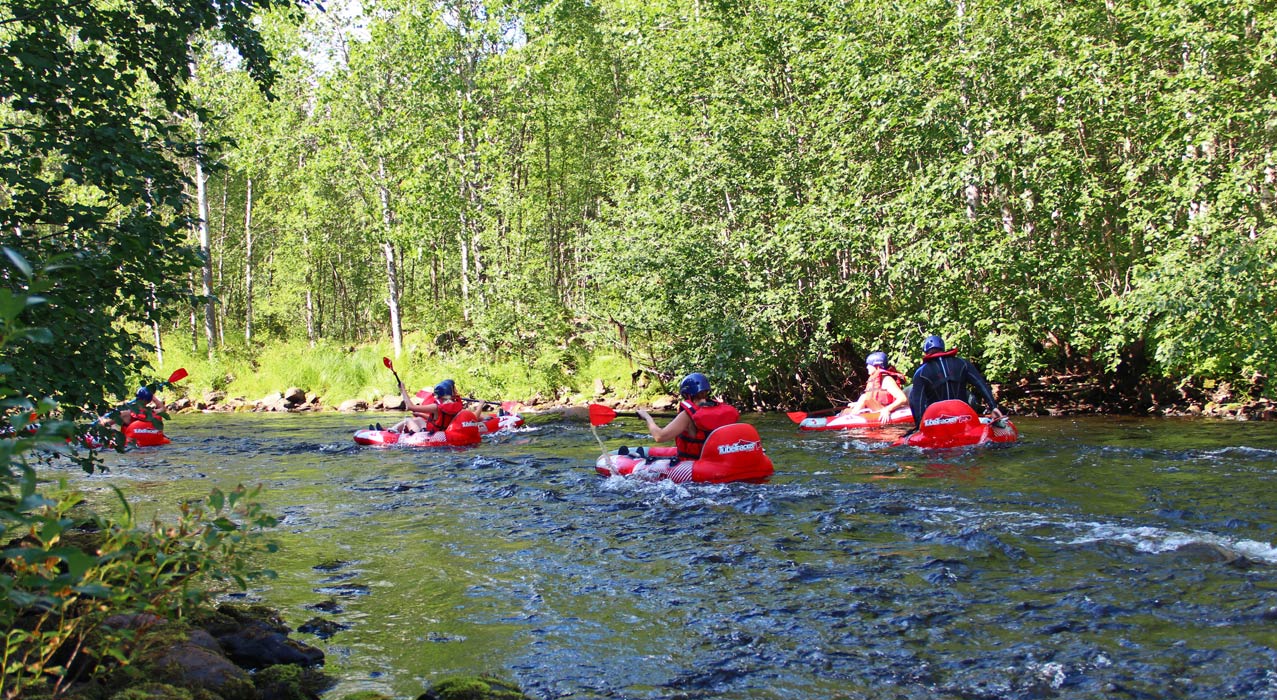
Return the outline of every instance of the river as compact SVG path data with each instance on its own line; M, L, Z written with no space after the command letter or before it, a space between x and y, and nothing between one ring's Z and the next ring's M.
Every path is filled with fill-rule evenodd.
M327 652L326 671L340 680L327 698L365 689L411 698L444 675L492 672L514 681L535 698L1277 698L1277 518L1277 424L1129 418L1017 418L1023 440L1009 447L929 455L839 433L801 433L782 415L750 416L778 470L768 484L690 485L639 483L594 474L598 446L586 423L545 419L469 450L360 449L350 439L355 428L393 415L177 415L167 426L172 445L107 455L109 474L74 477L94 501L109 502L109 485L121 486L142 513L172 514L180 500L241 483L265 485L264 502L280 519L280 552L264 562L279 574L242 597L279 608L292 628L318 616L350 627L326 639L293 633ZM646 442L638 420L624 417L599 430L609 447Z

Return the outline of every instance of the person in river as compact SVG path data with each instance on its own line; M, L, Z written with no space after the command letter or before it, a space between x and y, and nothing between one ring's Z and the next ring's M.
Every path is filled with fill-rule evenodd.
M923 347L923 362L914 375L909 396L909 402L915 426L920 426L923 414L929 405L942 400L957 399L971 403L971 396L966 387L973 387L990 409L995 420L1006 416L999 407L988 382L970 362L958 357L956 350L946 350L943 339L937 335L930 335L925 339Z
M908 399L901 386L905 376L894 367L888 364L887 354L879 351L870 354L866 359L866 365L869 375L864 391L858 399L841 412L838 416L848 416L877 411L879 415L879 423L883 425L889 424L892 411L910 404Z
M446 379L434 387L433 391L425 396L421 404L416 404L408 394L405 385L400 380L399 387L406 408L412 415L390 427L389 430L408 434L425 431L434 432L446 430L456 417L465 407L464 403L458 398L455 383L452 379ZM381 429L378 424L374 429Z
M678 386L681 399L677 416L663 428L659 427L648 413L642 409L637 412L638 416L646 422L650 434L656 442L676 441L678 461L699 459L707 436L716 428L738 422L740 412L729 404L711 399L709 395L711 389L709 381L702 373L693 373L686 376Z
M166 408L166 404L150 386L142 386L136 391L134 399L123 405L102 415L97 422L101 425L117 429L122 429L137 420L153 420L161 415Z

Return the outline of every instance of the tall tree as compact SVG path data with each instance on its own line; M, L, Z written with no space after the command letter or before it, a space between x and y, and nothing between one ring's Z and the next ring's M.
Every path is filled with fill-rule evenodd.
M16 352L5 357L31 396L60 395L66 408L100 404L106 396L124 394L127 376L145 361L129 323L149 323L159 314L178 310L169 302L187 297L184 272L200 260L182 241L188 222L179 161L194 154L195 146L176 129L173 114L198 111L185 87L188 71L188 40L212 32L240 53L246 70L266 86L275 77L252 19L257 10L295 5L278 0L236 0L213 4L192 0L162 0L141 4L15 0L1 10L0 50L11 59L0 63L0 121L6 134L0 157L0 243L25 250L35 266L49 268L54 288L49 303L28 309L28 322L51 329L55 344L38 354ZM65 358L65 362L47 363L49 356ZM16 277L6 275L7 285L19 284Z

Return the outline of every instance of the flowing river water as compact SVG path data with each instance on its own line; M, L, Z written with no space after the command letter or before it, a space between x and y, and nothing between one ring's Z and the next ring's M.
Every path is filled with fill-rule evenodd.
M599 448L586 423L534 418L526 429L462 450L375 449L355 447L350 435L361 425L393 415L178 415L167 425L172 445L107 455L109 474L74 478L93 500L107 503L116 484L144 514L173 514L180 500L241 483L265 485L264 501L282 522L275 534L282 551L263 562L279 574L245 596L280 609L293 628L317 616L349 627L325 639L293 633L327 652L326 671L340 680L327 698L365 689L411 698L442 676L490 672L515 681L535 698L1277 698L1277 558L1274 505L1277 494L1277 424L1109 418L1017 418L1022 442L1006 448L927 454L844 433L801 433L782 415L750 416L778 470L768 484L676 485L599 477L592 468ZM648 443L638 420L624 417L599 430L608 447Z

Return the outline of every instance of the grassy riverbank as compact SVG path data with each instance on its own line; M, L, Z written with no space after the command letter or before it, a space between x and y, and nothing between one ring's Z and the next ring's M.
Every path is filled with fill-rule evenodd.
M610 395L638 400L663 394L662 388L631 377L636 368L622 357L574 350L559 350L536 357L495 357L465 349L439 350L426 338L410 334L405 340L403 353L396 360L389 342L355 346L330 344L311 346L303 341L278 342L250 351L242 346L221 349L213 359L179 348L166 349L163 365L153 360L154 375L165 376L178 367L185 367L191 375L181 383L187 396L198 397L207 391L218 391L252 400L295 386L321 397L323 405L334 406L352 397L373 400L397 392L393 374L383 365L382 357L390 357L397 372L411 391L432 387L444 378L453 378L463 394L489 400L552 401L580 402L596 396L596 381L602 381Z
M608 398L620 398L640 405L670 394L674 388L635 374L636 366L620 356L577 349L557 350L535 357L495 357L463 348L439 349L425 336L411 335L405 340L405 352L392 362L412 392L453 377L465 395L491 400L514 400L530 403L582 403L598 398L598 385L601 381ZM393 356L389 342L357 346L322 344L312 348L306 342L278 342L250 351L241 346L222 349L214 359L175 348L166 351L163 366L155 366L154 376L166 376L177 367L185 367L191 375L181 383L185 395L196 399L208 391L222 391L229 397L242 397L250 402L294 386L319 396L324 406L333 407L350 398L372 401L395 392L394 376L384 366L381 358ZM1043 415L1069 414L1190 415L1267 419L1277 412L1253 379L1239 378L1237 382L1149 380L1126 382L1098 373L1055 374L995 382L996 392L1007 408L1018 414ZM822 408L831 400L796 396L780 408ZM831 397L839 402L852 400L860 383L849 377L845 396ZM728 397L746 406L741 397Z

